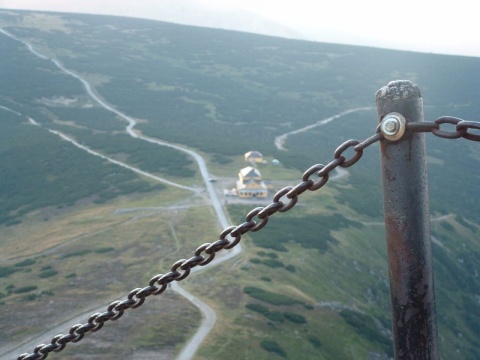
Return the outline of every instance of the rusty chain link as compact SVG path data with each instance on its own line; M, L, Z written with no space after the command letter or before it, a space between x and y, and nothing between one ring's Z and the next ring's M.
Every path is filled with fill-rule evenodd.
M241 236L249 232L255 232L261 229L268 223L269 217L278 212L285 212L294 207L298 200L298 196L308 190L315 191L323 187L329 181L329 173L338 167L348 168L356 163L362 157L364 149L378 141L384 138L378 125L375 134L361 142L354 140L348 140L341 144L334 152L334 159L326 165L318 164L312 166L304 172L301 182L295 186L287 186L280 190L274 195L272 203L264 207L258 207L250 211L246 216L244 222L236 226L229 226L221 232L217 241L201 245L194 251L194 255L188 259L182 259L175 262L168 273L155 275L145 288L132 289L125 300L118 300L111 303L105 312L92 314L85 324L77 324L71 327L67 335L61 334L54 336L49 344L41 344L35 347L32 353L25 353L18 356L17 360L39 360L47 358L49 352L59 352L64 349L67 343L71 342L75 343L80 341L87 332L95 332L101 329L106 321L113 321L119 319L123 314L125 310L134 309L142 305L148 296L162 294L170 282L184 280L190 273L191 269L197 266L204 266L211 262L220 250L233 248L240 242ZM421 132L430 132L436 136L449 139L456 139L462 137L469 140L480 142L480 135L468 131L472 129L480 130L480 122L467 121L449 116L443 116L432 122L417 122L407 123L406 130L412 133ZM442 124L450 124L455 125L455 131L440 130ZM349 160L342 154L351 147L355 153ZM318 180L310 179L314 174L318 176Z
M450 116L444 116L437 119L433 122L419 122L407 123L406 126L407 130L414 132L430 132L438 137L450 139L457 139L461 137L473 141L480 142L480 134L475 134L468 131L471 129L480 130L480 122L468 121ZM455 125L455 131L449 131L441 130L442 124L448 124Z

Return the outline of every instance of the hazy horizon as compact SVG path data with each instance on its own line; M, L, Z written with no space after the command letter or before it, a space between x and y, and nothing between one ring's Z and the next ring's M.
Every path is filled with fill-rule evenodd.
M349 0L338 1L333 4L324 5L310 0L285 1L281 3L265 0L261 2L246 0L185 0L181 1L171 0L153 1L145 0L125 0L121 1L105 0L101 2L86 0L81 2L46 0L40 4L36 1L28 0L0 0L0 9L9 9L51 11L126 16L171 22L175 23L233 30L297 39L333 43L357 45L420 52L480 57L480 44L476 35L480 30L480 25L474 17L473 5L468 0L450 1L424 1L420 3L407 0L398 5L374 0L367 0L360 3Z

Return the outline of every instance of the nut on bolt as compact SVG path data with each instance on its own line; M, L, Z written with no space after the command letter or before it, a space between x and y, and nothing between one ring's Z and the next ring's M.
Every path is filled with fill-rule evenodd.
M397 112L393 112L386 115L383 119L381 123L381 131L385 139L392 141L396 141L402 138L405 132L406 128L406 121L404 116Z

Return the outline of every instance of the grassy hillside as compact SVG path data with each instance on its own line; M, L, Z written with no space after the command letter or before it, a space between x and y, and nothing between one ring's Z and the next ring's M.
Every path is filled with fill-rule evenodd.
M100 300L124 296L132 288L145 285L151 276L166 271L176 259L189 257L197 245L215 240L219 231L204 197L154 182L67 143L50 131L59 131L93 151L189 187L201 185L193 160L180 151L133 139L125 131L127 121L96 103L79 80L61 70L51 59L88 81L94 93L109 104L137 121L136 129L144 135L196 149L207 158L210 172L232 183L242 163L242 153L253 149L280 160L283 166L261 165L262 174L277 187L300 182L302 171L313 164L329 162L337 145L350 138L362 140L376 131L374 92L391 80L403 78L418 82L424 98L426 120L446 114L478 121L480 112L480 58L445 56L300 41L126 18L27 12L0 11L0 27L33 46L37 56L23 43L0 33L0 249L0 308L5 317L0 323L0 345L21 341L55 323L56 309L67 311L70 304L92 309ZM218 323L196 358L268 359L273 358L365 359L391 357L388 280L381 199L378 145L366 150L363 158L341 180L333 181L318 193L305 193L296 208L285 214L276 214L263 231L245 237L245 251L237 258L184 282L217 312ZM443 358L480 359L480 301L480 245L478 241L480 205L475 195L480 192L478 144L464 140L446 140L427 135L434 257L441 352ZM116 323L65 351L71 359L76 350L98 358L132 358L161 353L172 358L200 322L198 309L172 294L120 320L129 330ZM359 106L372 108L348 114L324 126L288 137L283 152L274 146L274 137ZM255 204L232 205L225 202L233 222L238 223ZM120 337L122 345L105 355L104 347ZM40 317L36 315L39 306L48 303Z

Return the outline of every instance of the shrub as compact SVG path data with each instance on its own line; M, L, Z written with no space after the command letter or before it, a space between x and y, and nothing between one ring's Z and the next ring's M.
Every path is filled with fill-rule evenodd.
M462 217L458 215L456 215L455 218L456 221L463 226L467 228L473 232L476 232L477 230L477 228L473 225L469 223Z
M309 341L314 347L318 349L319 348L321 347L321 343L319 339L315 336L312 335L311 337L310 335L308 339Z
M71 278L78 276L76 274L76 273L72 273L65 276L65 278L68 278L66 279Z
M295 266L291 265L286 265L288 266L284 266L286 267L284 268L290 272L296 272L296 270Z
M266 276L262 276L261 278L260 276L260 280L266 281L267 282L271 282L272 280L271 278Z
M283 263L277 260L271 259L266 259L262 261L263 264L269 267L274 268L284 267Z
M295 323L302 324L306 323L306 321L305 317L299 314L291 312L284 312L283 314L286 319L290 321Z
M269 320L277 322L283 322L284 320L284 316L281 312L277 311L270 311L266 313L263 315L269 319Z
M441 221L441 226L445 228L445 229L449 231L453 231L455 230L453 226L449 223L444 221L442 223Z
M313 248L323 252L327 251L330 245L337 242L335 238L331 235L331 231L348 227L350 226L360 228L362 224L348 219L339 214L331 215L306 215L301 218L290 216L284 217L280 220L277 218L272 218L272 226L268 232L257 235L253 241L257 246L283 252L287 251L284 245L290 241L295 241L303 247L309 249ZM323 229L320 235L318 229Z
M223 165L225 165L229 163L233 162L233 160L221 154L215 153L212 159L212 160L217 163Z
M5 277L7 277L17 271L19 270L12 267L0 267L0 278Z
M300 301L285 295L280 294L267 291L259 288L253 287L245 287L243 290L244 292L252 297L274 305L285 305L304 304Z
M94 251L97 253L104 253L109 252L114 250L114 247L105 247L97 249Z
M15 264L15 267L23 267L35 264L37 262L33 259L26 259L20 262Z
M59 273L58 272L58 271L54 269L49 269L51 270L47 270L40 273L39 276L41 278L45 278L53 276Z
M268 308L263 305L254 303L249 303L245 305L246 308L250 310L258 313L265 314L269 312Z
M77 256L82 256L92 252L92 250L86 249L82 249L84 250L79 250L69 253L63 255L62 258L65 258Z
M282 357L286 357L286 353L284 349L280 347L280 345L275 341L269 340L265 340L260 343L260 344L263 349L269 352L272 352L277 354Z
M9 227L10 226L12 226L17 225L22 223L22 221L18 219L14 219L16 220L11 220L6 222L5 225Z
M29 294L25 296L20 300L25 301L33 301L37 299L38 297L38 295L36 294Z
M340 310L340 314L348 324L355 328L358 333L365 338L372 342L377 344L382 347L386 354L393 357L393 352L391 340L381 333L378 329L373 320L370 316L346 309L345 309L341 311Z
M17 294L29 292L37 289L37 286L33 285L31 286L26 286L18 288L17 288L12 292Z

